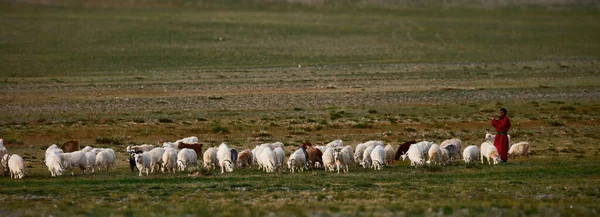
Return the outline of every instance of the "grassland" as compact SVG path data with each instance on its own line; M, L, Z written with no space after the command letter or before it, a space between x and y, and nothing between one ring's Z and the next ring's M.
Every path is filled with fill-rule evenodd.
M595 216L599 211L600 187L600 135L600 29L598 5L484 5L474 3L443 5L400 2L393 4L353 1L297 4L265 2L133 1L33 1L26 4L2 1L0 5L0 117L0 135L10 153L19 153L27 162L28 178L16 181L0 176L0 216L50 216L96 215L132 216L196 215L201 216L283 216L413 216ZM459 163L444 167L413 168L403 161L378 173L351 166L349 175L312 171L296 174L267 174L254 170L237 170L231 174L212 173L198 177L187 177L187 173L157 174L141 178L128 171L125 149L126 144L153 143L195 135L208 147L227 142L238 150L269 141L284 141L287 153L306 140L319 144L340 138L350 145L377 138L395 146L409 139L441 141L457 136L466 145L480 145L485 130L492 130L487 118L501 106L509 108L512 141L529 141L533 145L531 158L514 160L499 166L478 165L471 168ZM60 143L74 138L84 145L114 148L120 160L117 171L51 178L43 163L43 150L52 143Z

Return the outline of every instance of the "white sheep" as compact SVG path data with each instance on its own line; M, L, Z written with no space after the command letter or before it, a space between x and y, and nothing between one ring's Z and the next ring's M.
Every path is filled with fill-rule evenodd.
M367 146L367 147L363 153L362 165L364 169L371 168L372 163L371 154L371 153L375 146Z
M59 153L51 152L47 155L46 154L45 162L46 166L47 166L49 171L51 172L51 176L53 177L62 175L63 170L60 155Z
M158 147L149 151L148 154L150 155L151 161L150 165L151 169L150 173L153 173L156 169L156 171L160 171L162 168L164 164L164 163L162 159L163 156L166 148Z
M179 150L177 157L177 164L180 171L185 171L187 167L192 166L194 166L194 168L197 168L197 155L195 151L191 149L186 148Z
M348 173L348 164L351 158L350 156L338 149L335 149L333 154L333 158L335 163L335 167L337 171L337 173L341 173L339 172L342 171L345 173Z
M143 152L145 153L139 153L134 155L135 163L136 161L136 166L139 171L139 175L140 177L142 176L142 172L145 171L147 176L149 175L149 172L151 168L151 157L149 153L147 152Z
M290 155L289 159L288 157L287 165L291 172L292 173L294 173L296 169L297 170L303 171L305 164L305 155L303 150L302 149L298 149Z
M142 145L130 145L126 147L127 152L130 153L147 152L153 149L154 149L155 146L154 145L144 144Z
M367 147L371 147L375 148L375 146L380 146L384 147L385 145L386 144L382 141L376 140L370 140L372 141L368 141L364 143Z
M442 164L442 151L439 145L436 144L432 144L429 149L428 152L428 156L429 160L426 161L427 164L435 164L439 165Z
M226 143L222 143L219 147L217 151L217 157L219 164L221 168L221 175L225 172L233 172L233 168L234 168L233 162L231 158L231 154L230 149L227 145Z
M491 142L493 144L495 140L495 135L490 133L491 132L486 131L485 140ZM509 135L507 135L508 139L508 144L512 144L510 142L511 136Z
M283 166L285 162L285 154L284 150L280 147L276 147L273 151L275 153L277 162L276 165L277 168L276 169L280 171L283 169Z
M74 175L73 170L73 168L78 167L82 173L80 174L84 174L87 167L87 159L85 153L81 151L74 151L76 152L64 153L60 155L63 168L65 170L71 171L71 174Z
M54 153L59 154L59 155L63 153L63 150L59 148L56 144L54 144L52 145L46 149L46 154L45 152L46 159L47 157L50 153Z
M211 169L216 169L216 165L218 164L217 153L218 149L214 147L211 147L204 152L203 157L203 167L206 169L213 170Z
M350 163L354 162L354 160L353 155L354 157L353 148L349 145L347 146L346 146L340 151L345 155L344 159L346 159L346 164L350 164Z
M257 159L257 162L259 165L265 172L270 173L275 171L276 169L276 165L277 161L275 153L269 148L266 148L260 152L260 154Z
M165 152L163 154L162 159L163 163L162 172L169 172L174 173L177 166L177 153L178 153L177 149L173 148L165 148Z
M278 148L284 149L284 144L281 142L275 142L273 143L267 143L269 147L273 150L275 150L275 148L280 147Z
M83 151L85 153L91 152L93 148L89 146L86 146L82 149L80 150Z
M344 147L343 142L341 139L336 139L338 140L335 140L329 143L324 147L329 148L335 148L333 149L337 148L342 149Z
M165 148L171 148L178 149L179 143L168 142L164 142L162 147Z
M332 148L327 148L323 153L322 158L323 164L325 171L329 171L333 172L335 169L334 153L334 149Z
M402 155L402 159L405 160L407 157L411 162L411 166L423 165L428 157L428 152L431 147L433 143L428 141L421 141L410 146L406 154Z
M354 154L354 161L360 165L362 165L363 157L363 152L366 150L367 146L363 143L361 143L356 146Z
M479 150L476 145L473 145L466 147L463 152L463 158L464 162L468 164L476 162L479 158L479 154L480 154Z
M443 149L445 149L449 156L450 160L453 160L460 159L461 155L462 146L462 142L460 139L454 138L453 139L449 139L444 141L440 144L440 148Z
M9 171L11 178L16 179L21 179L26 175L24 161L19 155L15 154L9 155L11 154L5 154L2 158L2 165Z
M386 155L386 153L384 147L378 145L373 148L373 149L370 156L372 162L372 166L371 167L375 170L382 170L384 165L385 165Z
M501 160L496 148L491 142L487 141L486 141L481 144L480 153L480 157L482 165L484 162L484 157L488 162L488 164L491 164L493 159L493 161L494 165L498 164Z
M99 149L101 148L97 148L92 150L93 153L97 152L96 157L96 166L99 171L102 168L106 168L107 171L112 167L114 171L116 168L116 156L114 150L109 148Z
M85 153L86 159L86 170L91 171L91 173L93 173L95 172L96 164L96 154L92 152L91 151L91 146L90 149L86 151L88 152L82 151Z
M396 150L395 149L392 145L388 144L384 149L385 153L385 157L386 157L385 161L385 165L389 166L393 166L395 162L395 158L394 160Z
M530 144L527 142L520 142L510 146L510 148L508 152L508 156L513 158L513 159L517 157L518 156L524 156L529 157L529 153Z
M187 137L176 141L175 143L177 144L181 143L190 144L195 144L199 143L199 139L195 136L190 136L192 137Z

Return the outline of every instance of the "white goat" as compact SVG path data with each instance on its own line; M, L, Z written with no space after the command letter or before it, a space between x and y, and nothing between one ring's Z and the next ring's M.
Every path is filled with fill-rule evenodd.
M5 154L2 158L2 165L9 171L11 178L16 179L21 179L26 175L24 161L19 155L15 154L9 155L11 154Z
M402 159L405 160L408 156L408 158L411 162L411 166L423 165L428 157L428 152L433 143L428 141L422 141L417 143L410 146L409 149L405 155L402 155Z
M334 149L332 148L327 148L323 153L322 158L323 164L325 171L328 171L333 172L335 169L334 153Z
M439 165L442 164L442 151L440 147L436 144L432 144L428 151L428 154L429 160L425 163L430 164L435 164Z
M163 156L166 148L158 147L149 151L148 154L150 155L151 161L150 165L151 169L151 171L149 172L153 173L154 171L155 170L160 171L162 168L164 163L162 159Z
M197 168L197 155L195 151L191 149L186 148L179 150L177 157L177 164L180 171L185 171L187 167L192 166L194 166L194 168Z
M511 146L508 152L508 156L513 158L513 159L517 157L518 156L524 156L529 157L529 152L530 144L527 142L520 142L512 145Z
M87 167L87 159L85 153L81 151L74 151L76 152L64 153L60 155L61 159L61 163L63 167L64 170L68 170L71 171L71 174L74 175L73 170L73 168L77 167L81 170L81 174L84 174Z
M481 144L480 153L480 157L482 165L484 162L484 157L488 162L488 164L491 164L493 159L493 161L494 165L498 164L501 160L496 148L491 142L487 141L486 141Z
M162 172L169 172L174 173L177 167L177 156L178 152L177 149L173 148L170 148L166 147L164 152L162 158L163 163Z
M441 143L440 148L445 149L449 156L451 160L461 159L460 158L462 147L462 141L459 139L453 138L455 139L450 139L446 140Z
M370 157L372 161L372 165L371 167L375 170L382 170L385 164L386 157L386 153L384 148L385 147L377 145L379 146L375 146L372 151Z
M394 160L396 150L395 149L392 145L388 144L384 149L385 153L385 157L386 157L385 161L385 165L389 166L393 166L395 162L395 158Z
M464 162L468 164L476 162L479 158L479 154L480 154L479 150L476 145L473 145L466 147L463 152L463 158Z
M366 150L367 146L363 143L361 143L356 146L354 154L354 160L357 164L362 165L363 157L363 152Z
M231 158L231 154L230 149L227 145L226 143L222 143L219 147L217 151L217 157L219 164L221 168L221 175L225 172L233 172L233 166L234 168L233 162Z
M296 169L297 170L303 171L305 164L305 155L303 150L302 149L298 149L289 156L287 163L289 170L290 168L291 173L294 173Z
M211 169L216 169L216 165L218 164L217 153L218 149L214 147L211 147L204 152L203 159L203 167L206 169L213 170Z
M59 153L50 152L47 156L46 154L45 162L46 166L47 166L49 171L51 172L51 176L53 177L62 175L63 170L60 155Z
M145 153L139 153L134 155L135 160L137 169L139 170L139 174L140 178L142 176L142 172L145 171L147 176L149 175L149 172L151 168L151 157L149 153L147 152L143 152Z

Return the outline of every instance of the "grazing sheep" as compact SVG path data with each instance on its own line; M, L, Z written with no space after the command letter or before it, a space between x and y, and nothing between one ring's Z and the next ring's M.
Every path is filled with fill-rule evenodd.
M196 144L200 141L199 140L196 136L190 136L192 137L187 137L176 141L175 143L177 144L181 143L192 144Z
M493 159L493 161L494 165L498 164L501 160L496 148L491 142L487 141L486 141L481 144L480 153L480 157L482 165L484 162L484 157L488 162L488 164L491 164Z
M409 141L402 144L400 146L397 150L395 154L394 160L398 160L402 157L401 156L406 154L411 145L416 143L416 141L414 140L410 141Z
M177 149L173 148L165 148L165 152L163 154L162 159L163 163L162 172L169 172L174 173L176 169L177 165L177 156L178 152Z
M439 165L442 164L442 151L439 145L435 144L432 144L429 149L428 152L428 156L429 160L425 162L428 164L435 164Z
M61 160L61 159L58 153L51 152L47 155L46 154L45 162L46 166L47 166L49 171L51 172L51 176L53 177L57 176L61 176L63 171Z
M166 148L172 148L176 149L180 148L177 146L180 144L176 143L168 142L163 142L163 146L161 147Z
M374 147L370 155L370 156L372 163L372 168L375 170L382 170L385 163L386 158L386 154L385 150L383 146L378 145Z
M155 169L156 170L158 171L162 169L164 163L162 158L164 154L166 148L158 147L149 151L148 154L150 155L151 161L150 160L151 171L149 172L153 173Z
M480 155L479 148L478 150L477 146L472 145L467 147L466 147L463 152L463 158L464 162L468 164L476 162L479 157L479 153Z
M363 153L363 157L362 164L363 168L368 169L366 168L371 168L372 163L371 154L371 153L375 146L367 146L367 147Z
M207 149L204 154L203 157L203 167L206 169L213 170L211 169L216 169L216 165L218 164L217 153L218 149L213 147Z
M373 140L369 141L368 141L364 143L367 147L371 147L375 148L375 146L380 146L384 147L385 145L383 141Z
M441 161L442 159L442 164L444 165L449 163L450 161L450 157L448 151L446 149L440 148L442 154L441 157L442 155Z
M325 171L327 171L334 172L335 168L334 153L334 149L332 148L327 148L323 154L322 156L323 164Z
M46 149L45 158L47 159L50 154L54 153L55 154L59 154L57 155L61 156L59 155L63 153L63 150L59 148L56 144L54 144L52 145Z
M25 170L23 169L25 168L24 161L19 155L15 154L5 154L2 158L2 162L1 164L9 171L11 179L22 179L26 174Z
M428 156L428 152L431 147L433 143L428 141L422 141L411 145L409 149L405 155L402 155L402 159L405 160L407 157L411 162L411 166L423 165L423 164L426 160Z
M144 144L142 145L130 145L126 147L127 152L130 153L136 153L147 152L153 149L154 149L155 146L154 145Z
M249 149L245 149L238 154L238 159L237 161L240 168L252 167L254 159L253 154L253 152Z
M350 162L352 158L352 155L348 155L348 153L341 151L343 150L335 149L333 155L334 161L335 163L335 167L337 171L337 173L340 173L340 171L344 171L344 173L348 173L348 165Z
M276 163L276 168L278 171L282 171L283 167L283 166L285 163L285 154L284 150L280 147L278 147L273 150L274 154L275 152L277 162Z
M66 153L78 151L80 149L79 144L77 140L70 140L72 141L68 141L62 144L60 148Z
M83 152L85 153L86 161L86 170L91 171L91 173L93 173L95 172L96 164L96 154L92 152L91 151L91 147L88 152Z
M276 168L276 161L277 161L275 153L269 148L265 148L262 152L261 150L259 157L258 156L257 161L260 166L264 171L268 173L275 172Z
M202 156L203 151L202 153L203 144L191 144L187 143L179 142L177 146L180 149L186 148L194 150L198 157L201 156Z
M234 168L237 164L238 156L238 151L236 149L232 148L231 150L230 148L231 161L232 159L233 166Z
M344 147L343 142L341 139L336 139L338 140L335 140L329 143L324 147L328 148L338 148L340 149Z
M446 140L441 143L440 148L445 149L448 153L449 156L451 160L455 160L460 159L461 152L462 148L462 141L459 139L453 138L455 139L450 139Z
M194 168L197 168L197 155L195 151L191 149L186 148L182 148L178 153L177 158L177 163L179 171L185 171L187 167L192 166L194 166Z
M96 155L96 166L99 170L102 168L106 168L107 172L111 166L114 169L112 170L116 169L116 157L114 151L115 150L110 149L106 148L108 149L97 149L95 150L99 152ZM69 153L64 153L67 154Z
M306 159L304 151L302 149L298 149L289 156L287 163L288 167L292 173L294 173L296 169L297 170L303 171L305 164L305 159Z
M520 142L512 145L511 146L508 152L508 156L513 158L513 159L517 157L518 156L524 156L529 157L529 148L530 146L528 142Z
M138 153L134 155L135 160L138 171L139 169L139 174L140 178L142 176L142 172L145 171L147 176L149 175L149 173L151 166L151 157L149 153L147 152L143 152L145 153Z
M272 149L270 150L275 150L275 148L280 147L278 148L284 149L284 144L281 142L277 142L273 143L268 143L268 146Z
M345 155L344 159L346 159L346 164L349 164L353 162L354 160L353 155L354 157L353 148L349 145L347 146L346 146L340 151Z
M393 166L395 162L394 157L395 157L395 153L396 151L393 146L388 144L384 149L386 158L385 161L385 165L389 166Z
M73 170L73 168L78 167L82 173L80 174L84 174L87 167L87 160L86 155L84 152L80 151L74 151L76 152L64 153L60 155L63 168L65 170L71 171L71 174L74 175Z
M363 157L363 152L366 150L367 146L363 143L361 143L356 146L354 154L354 161L360 165L362 165Z
M82 149L80 150L84 152L84 153L91 152L93 148L89 146L86 146Z
M321 150L311 146L308 146L306 150L308 154L308 156L310 163L310 167L313 169L319 168L323 165L323 161L322 158L323 154Z
M234 168L233 162L231 158L231 154L230 149L227 145L226 143L222 143L219 147L217 151L217 157L219 164L221 168L221 175L225 172L233 172L233 166Z

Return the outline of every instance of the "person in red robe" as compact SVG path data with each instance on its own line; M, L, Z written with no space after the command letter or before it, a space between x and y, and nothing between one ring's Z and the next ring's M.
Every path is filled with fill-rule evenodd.
M510 120L507 115L507 111L505 108L501 108L499 113L499 117L492 116L491 123L494 128L495 128L497 133L494 140L494 145L497 149L501 159L503 162L507 162L508 158L509 144L508 131L511 126Z

